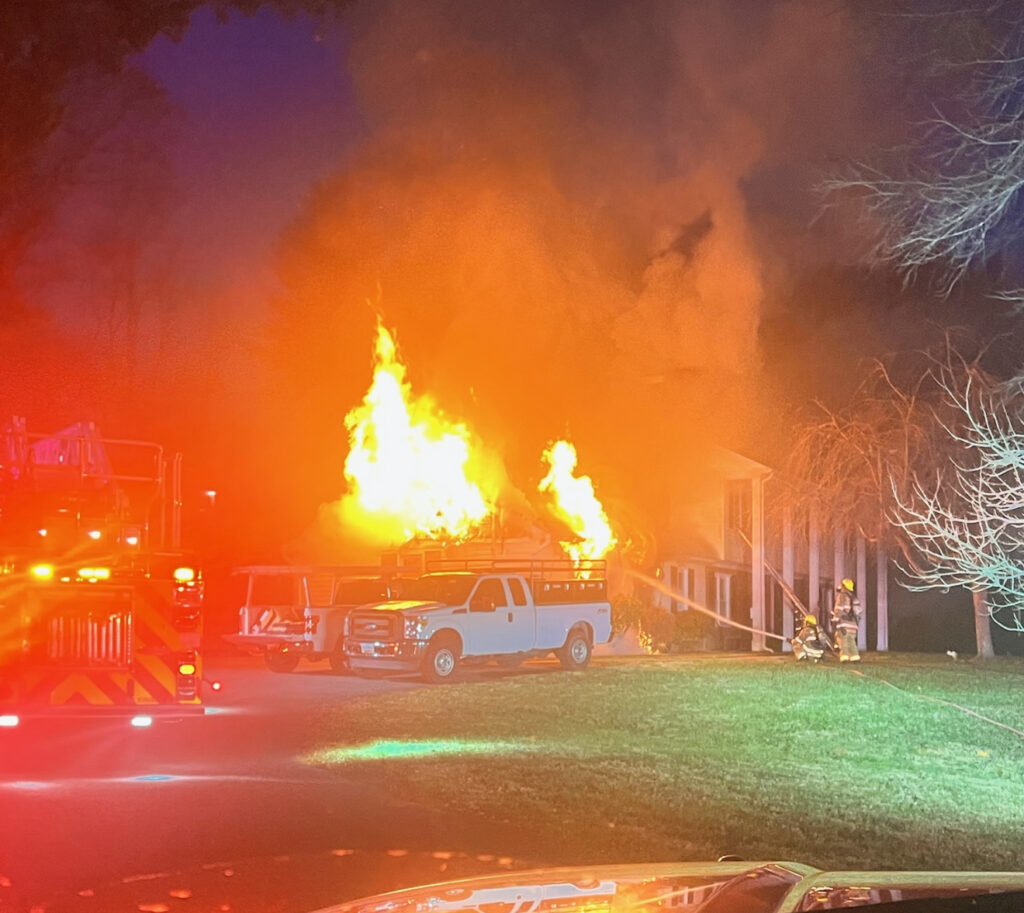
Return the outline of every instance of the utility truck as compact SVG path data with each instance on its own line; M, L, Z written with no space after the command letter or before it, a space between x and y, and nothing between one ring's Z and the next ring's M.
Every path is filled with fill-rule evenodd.
M384 567L328 566L287 566L255 565L235 569L234 575L244 581L245 593L239 612L239 632L224 639L237 646L262 653L267 668L278 673L294 672L302 660L313 662L327 661L335 673L348 671L348 658L344 650L344 626L347 615L358 605L386 601L394 595L393 581L398 571Z
M462 665L492 660L511 667L529 658L554 653L566 670L581 670L588 665L594 644L607 642L613 633L603 560L590 562L583 572L570 561L552 560L526 562L511 560L445 560L428 563L430 572L414 580L400 582L398 598L354 608L346 615L344 645L350 667L355 673L419 672L431 683L450 681Z

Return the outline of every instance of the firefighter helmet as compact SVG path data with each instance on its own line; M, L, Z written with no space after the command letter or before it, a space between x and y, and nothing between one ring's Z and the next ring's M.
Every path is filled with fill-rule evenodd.
M809 614L806 615L804 620L805 624L810 625L817 625L817 618L813 615Z
M854 581L849 578L844 578L841 582L841 586L842 588L852 592L854 589Z

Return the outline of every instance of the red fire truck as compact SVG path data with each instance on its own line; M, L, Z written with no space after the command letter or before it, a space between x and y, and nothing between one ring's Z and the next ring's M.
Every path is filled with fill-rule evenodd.
M181 457L154 443L103 438L92 423L83 422L48 435L28 433L24 419L16 417L0 427L0 727L16 727L28 718L110 714L144 728L157 719L203 712L201 644L203 581L196 559L181 550Z

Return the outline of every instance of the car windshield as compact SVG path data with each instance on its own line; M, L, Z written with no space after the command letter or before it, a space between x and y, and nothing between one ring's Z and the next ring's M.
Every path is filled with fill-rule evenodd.
M1024 0L0 0L0 912L293 913L350 904L361 913L781 913L1024 889Z

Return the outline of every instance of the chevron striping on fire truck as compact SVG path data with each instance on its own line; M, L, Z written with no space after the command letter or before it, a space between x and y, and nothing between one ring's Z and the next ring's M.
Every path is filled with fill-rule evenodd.
M162 446L150 442L102 438L93 423L80 423L49 435L31 435L17 416L0 428L0 718L8 729L28 718L111 714L128 717L139 712L166 719L203 711L202 628L203 578L196 559L181 550L181 454L166 457Z

